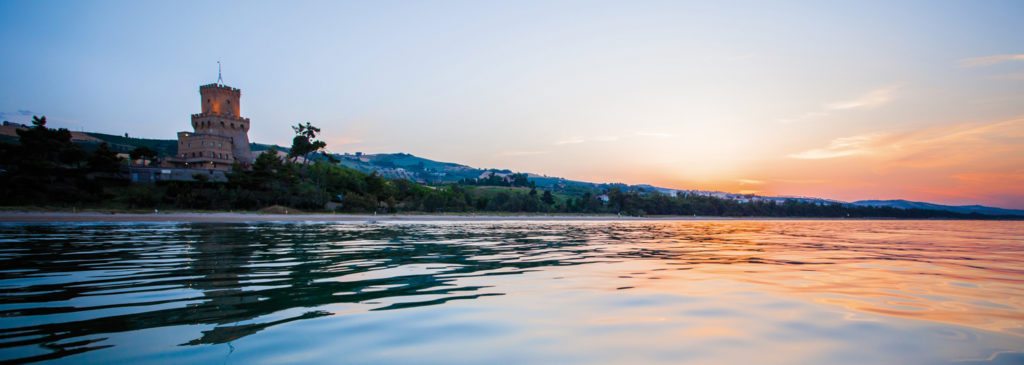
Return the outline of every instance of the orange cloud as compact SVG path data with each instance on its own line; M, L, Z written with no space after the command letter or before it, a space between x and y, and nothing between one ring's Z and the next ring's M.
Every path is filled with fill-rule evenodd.
M1003 206L1024 203L1024 118L1006 121L982 123L964 123L912 131L864 134L834 139L826 146L791 154L788 157L806 162L791 167L789 172L775 176L800 176L801 180L773 179L767 190L800 191L798 184L813 185L815 190L843 198L893 197L954 203L982 202ZM838 184L843 181L862 181L867 184Z
M871 153L876 142L880 137L880 135L861 135L857 136L837 138L830 142L829 146L822 148L809 150L789 155L790 158L805 159L825 159L849 156L861 154Z
M1024 118L994 123L967 123L893 135L878 133L853 136L834 139L828 146L792 154L788 157L800 159L826 159L860 155L873 155L886 167L901 167L920 168L960 164L989 157L996 161L1004 161L1015 156L1022 156L1019 152L1024 152Z
M1024 61L1024 54L1005 54L1001 55L997 55L964 59L959 62L962 67L973 67L988 66L1003 62L1014 61Z

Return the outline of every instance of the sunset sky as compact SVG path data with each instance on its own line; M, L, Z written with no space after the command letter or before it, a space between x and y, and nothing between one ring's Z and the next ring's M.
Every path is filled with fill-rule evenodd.
M224 82L242 90L242 114L252 120L250 140L289 145L294 123L309 121L322 128L331 152L400 152L483 168L502 168L596 182L647 183L665 187L853 200L898 198L947 204L980 204L1024 210L1024 1L969 1L745 2L735 1L505 1L219 2L149 1L100 2L0 1L0 119L21 123L43 114L56 127L173 140L176 132L190 129L189 116L200 109L198 86L217 80L217 60L224 64Z

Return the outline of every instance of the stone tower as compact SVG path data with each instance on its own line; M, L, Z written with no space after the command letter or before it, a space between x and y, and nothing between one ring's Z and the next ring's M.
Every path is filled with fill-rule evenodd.
M216 169L229 169L236 160L244 166L250 165L253 161L247 134L251 120L240 116L240 90L218 83L214 83L200 86L201 104L201 113L192 115L190 120L195 132L178 132L178 154L175 158L187 168Z
M205 133L226 136L232 138L232 156L243 164L251 164L253 160L251 154L247 133L249 129L250 120L240 116L240 90L220 84L214 84L200 85L200 91L202 102L202 113L192 115L192 125L197 133Z

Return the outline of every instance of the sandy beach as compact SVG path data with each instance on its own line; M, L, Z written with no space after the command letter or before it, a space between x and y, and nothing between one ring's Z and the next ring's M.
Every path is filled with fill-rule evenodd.
M717 217L690 217L682 216L660 217L622 217L611 215L428 215L384 215L362 214L271 214L223 212L215 213L191 212L149 213L54 212L27 212L8 211L0 213L0 222L17 223L105 222L300 222L305 221L328 222L347 222L358 223L372 221L382 222L457 221L641 221L664 220L726 220L737 218Z

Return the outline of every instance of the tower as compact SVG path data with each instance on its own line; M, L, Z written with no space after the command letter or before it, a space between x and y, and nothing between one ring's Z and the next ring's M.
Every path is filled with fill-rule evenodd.
M200 86L201 113L191 115L191 122L194 132L178 132L178 151L175 162L189 168L228 170L236 160L243 165L250 165L253 161L247 134L251 120L240 116L240 90L224 85L219 75L218 82Z
M253 160L251 155L247 133L249 129L250 120L240 116L240 90L221 84L214 83L200 86L201 104L201 114L192 114L192 125L196 133L212 134L230 137L232 146L231 150L233 157L243 164L251 164Z

